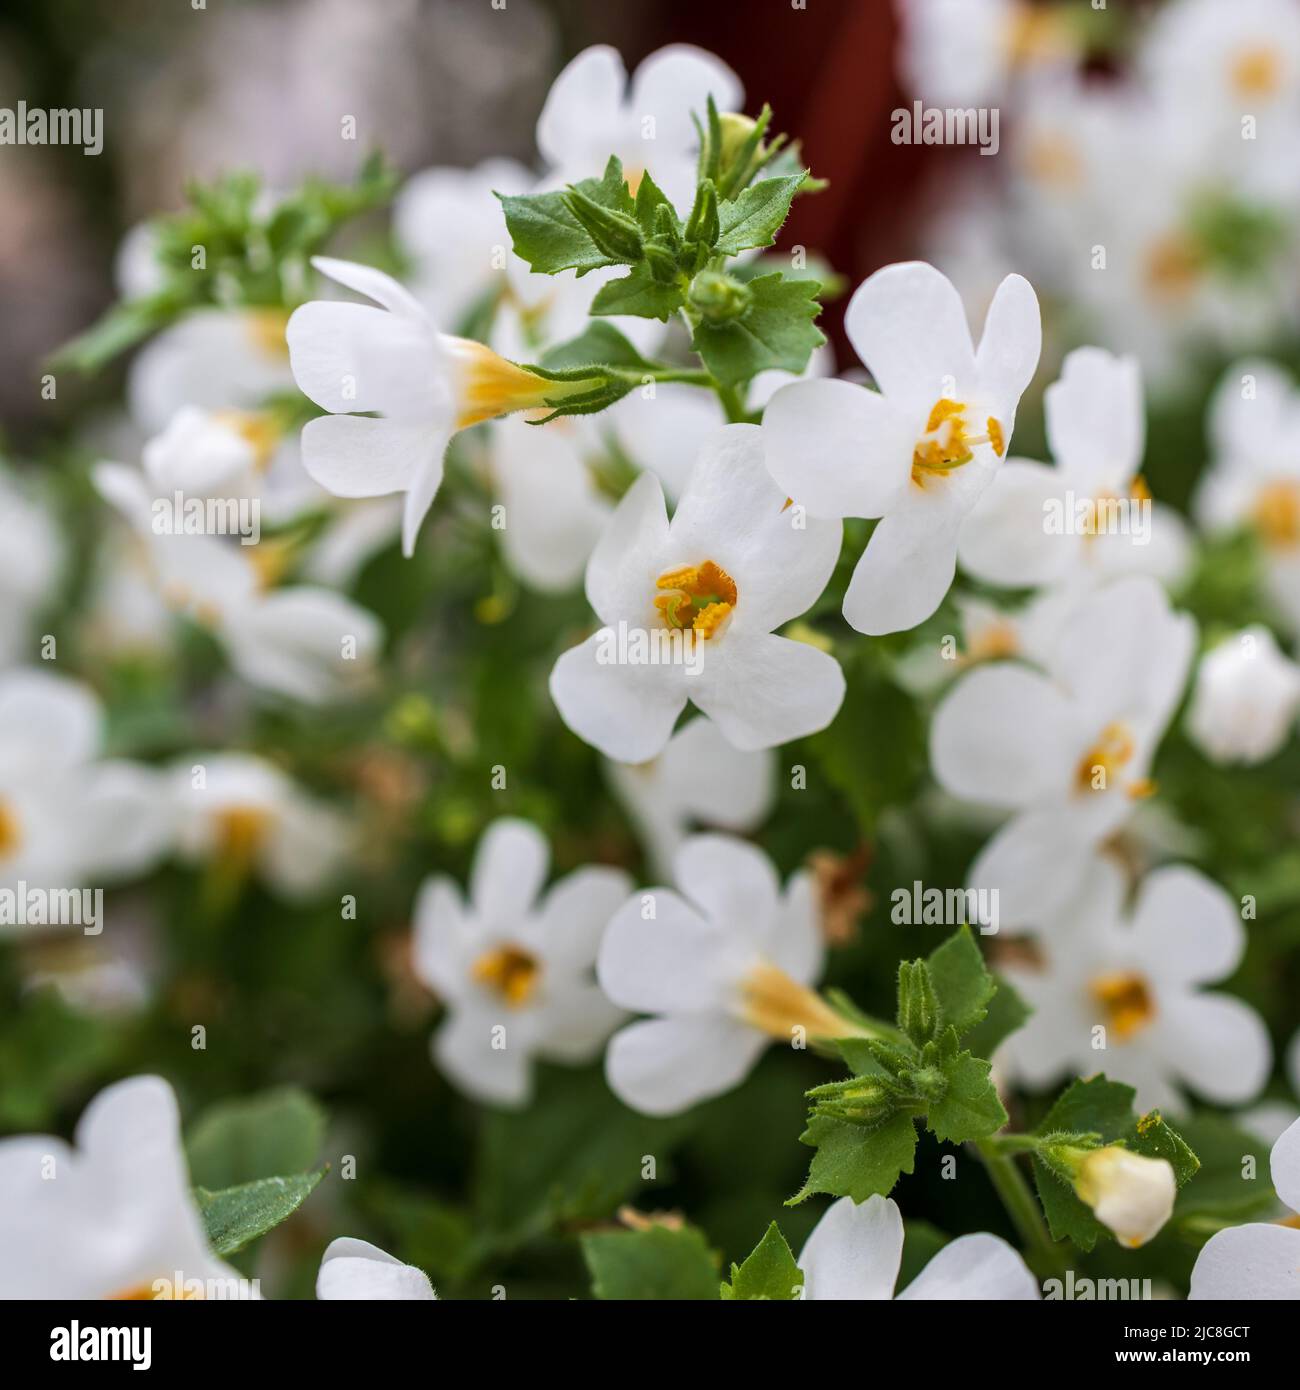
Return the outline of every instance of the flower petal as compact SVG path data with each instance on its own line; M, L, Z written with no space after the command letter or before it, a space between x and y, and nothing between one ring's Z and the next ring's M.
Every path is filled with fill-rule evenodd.
M1192 1270L1189 1300L1243 1300L1257 1301L1300 1300L1300 1231L1261 1223L1252 1223L1216 1232L1202 1249Z
M1152 1028L1151 1044L1158 1049L1168 1067L1192 1090L1218 1104L1242 1104L1255 1098L1267 1080L1273 1058L1269 1034L1256 1011L1237 997L1215 992L1205 992L1170 998L1161 996L1160 1012Z
M572 59L553 81L537 122L536 141L543 158L551 166L570 165L581 160L587 153L593 127L604 130L616 126L627 80L625 68L617 50L609 45L595 45L585 49Z
M769 1041L761 1032L719 1014L704 1013L638 1021L619 1031L611 1040L606 1055L606 1076L611 1089L625 1104L645 1115L660 1116L679 1114L699 1102L729 1091L744 1079Z
M858 632L873 636L911 629L933 614L947 593L955 572L959 517L927 506L892 513L879 521L852 575L843 604L844 617Z
M898 1300L1010 1300L1029 1301L1041 1298L1038 1282L1018 1252L1003 1239L987 1233L963 1235L952 1241L936 1254L912 1283L898 1295Z
M511 930L534 906L547 876L551 852L546 838L533 823L519 818L501 817L490 824L479 841L470 875L469 900L479 925L486 930Z
M689 838L677 853L673 875L680 890L697 907L711 924L738 938L753 940L763 935L775 918L781 891L780 881L769 857L756 847L731 836L703 834Z
M427 325L428 321L426 313L415 298L394 278L373 267L332 257L314 256L311 263L317 271L338 283L372 300L394 315L414 318Z
M369 1243L355 1238L341 1237L331 1242L324 1252L316 1283L317 1300L435 1300L436 1296L427 1275L415 1266L404 1264L383 1250Z
M1005 439L1009 442L1012 434L1016 409L1020 398L1035 374L1041 351L1041 316L1037 297L1029 281L1013 273L1002 280L987 311L983 333L976 355L976 369L983 401L1002 426Z
M1300 1213L1300 1119L1290 1125L1274 1144L1271 1154L1271 1177L1278 1196L1292 1211Z
M372 497L407 490L432 458L439 458L450 436L438 436L425 426L401 424L391 420L337 414L314 419L305 424L302 435L302 464L310 476L334 496L351 498Z
M1153 871L1143 880L1133 919L1135 941L1150 970L1160 978L1188 986L1218 981L1231 974L1245 950L1245 931L1233 901L1223 888L1195 870L1182 866L1170 866Z
M1118 357L1093 346L1074 350L1065 358L1060 377L1044 393L1047 437L1054 460L1072 488L1091 498L1102 493L1124 495L1138 470L1145 446L1145 417L1140 366L1133 356Z
M1047 525L1050 506L1065 507L1065 485L1059 471L1029 460L1010 459L997 472L961 525L958 537L958 560L964 570L987 583L1012 588L1034 586L1055 582L1065 577L1079 561L1080 536L1050 532Z
M742 111L744 90L740 80L732 70L712 53L690 44L674 43L654 51L640 63L633 76L628 99L629 111L639 124L649 117L653 118L656 142L683 149L695 147L695 129L690 116L694 112L702 121L710 94L720 114Z
M848 1197L839 1198L824 1214L806 1241L797 1262L805 1277L804 1298L811 1300L891 1300L902 1257L904 1230L901 1215L895 1202L878 1194L858 1206Z
M662 488L655 476L644 473L633 483L616 508L588 562L585 581L587 599L603 623L613 625L621 619L633 626L646 626L654 620L653 585L664 567L661 562L669 531Z
M612 918L633 891L632 879L624 871L605 866L591 866L575 870L562 878L548 891L538 911L532 937L548 965L573 974L590 970L595 962L601 939Z
M505 1108L517 1108L527 1104L532 1094L532 1020L526 1011L492 1010L479 1003L462 1003L440 1026L433 1039L432 1052L436 1064L461 1091L472 1098Z

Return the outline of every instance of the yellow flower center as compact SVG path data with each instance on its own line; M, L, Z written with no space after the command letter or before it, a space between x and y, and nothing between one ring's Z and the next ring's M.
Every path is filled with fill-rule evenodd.
M240 436L252 448L254 456L254 467L260 472L265 472L283 435L272 411L217 410L214 417L224 426Z
M1258 492L1252 512L1253 522L1264 542L1272 547L1291 547L1300 543L1300 481L1277 480L1265 484Z
M278 360L288 360L288 347L285 334L289 315L287 310L269 307L249 310L245 316L247 334L254 348L263 356Z
M1244 98L1266 98L1275 95L1281 83L1282 65L1275 51L1262 45L1243 49L1236 54L1230 66L1230 81L1235 93Z
M1082 757L1076 770L1076 788L1081 792L1106 791L1115 783L1117 776L1132 759L1136 751L1136 746L1131 732L1123 722L1116 721L1106 726L1096 742ZM1155 784L1148 778L1138 778L1122 784L1129 796L1135 799L1149 797L1155 790Z
M996 621L988 624L977 632L968 645L964 657L965 662L972 663L981 661L1006 659L1017 655L1020 649L1019 637L1014 626L1010 622Z
M1145 277L1148 288L1153 298L1166 302L1184 299L1194 288L1200 275L1202 258L1196 248L1187 237L1171 234L1157 240L1148 248L1145 260Z
M1023 157L1024 167L1030 178L1042 183L1068 189L1079 186L1083 176L1083 163L1076 145L1064 137L1043 135L1029 142Z
M800 1029L806 1038L832 1039L853 1036L859 1032L853 1024L838 1014L814 991L798 983L781 969L767 962L761 962L749 970L741 984L740 1016L751 1026L774 1038L788 1042L795 1036L795 1030Z
M1071 48L1068 31L1060 16L1048 8L1034 4L1020 4L1013 10L1006 26L1004 42L1011 65L1016 68L1023 68L1069 55Z
M653 601L668 627L680 630L690 629L700 638L706 639L716 635L735 607L738 597L736 585L729 575L713 561L707 560L698 566L684 566L662 573L656 582L657 593Z
M248 805L233 805L221 809L216 815L216 835L218 856L229 864L241 867L249 865L263 843L272 819L271 813L264 808Z
M540 964L532 954L515 945L507 944L484 953L473 964L471 973L474 979L499 995L510 1008L517 1008L526 1004L536 991L540 974Z
M988 443L1000 458L1006 446L1001 423L991 416L986 420L986 433L979 435L971 435L966 417L967 405L945 397L938 400L932 408L923 434L914 447L911 476L913 483L922 488L927 485L927 480L943 476L970 461L975 445Z
M10 805L0 799L0 859L12 856L20 846L22 839L19 822L16 814Z
M1155 1004L1144 977L1134 972L1115 972L1096 977L1090 984L1090 995L1104 1010L1107 1030L1120 1041L1128 1041L1150 1024L1155 1015Z

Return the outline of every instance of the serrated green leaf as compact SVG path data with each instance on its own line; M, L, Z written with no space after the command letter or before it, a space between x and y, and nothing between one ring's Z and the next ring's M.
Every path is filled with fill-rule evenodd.
M692 346L716 378L725 386L738 386L766 369L777 368L797 373L804 369L813 350L826 340L812 322L820 311L816 282L789 279L778 273L758 278L748 283L754 298L743 317L717 325L702 321L695 329Z
M732 1264L730 1282L721 1286L720 1295L723 1300L793 1300L798 1298L804 1283L802 1271L798 1267L788 1244L776 1222L772 1222L760 1242L740 1266Z
M607 282L597 293L592 303L590 312L594 315L627 315L667 321L684 304L684 294L680 285L662 283L654 278L648 266L643 264L635 267L627 276Z
M814 1116L799 1141L817 1148L804 1186L786 1205L793 1205L816 1193L851 1197L859 1203L878 1193L886 1196L891 1191L901 1174L913 1172L917 1133L911 1114L898 1113L874 1129L824 1116Z
M591 1277L594 1297L604 1300L717 1300L719 1296L717 1264L701 1233L690 1226L675 1230L662 1226L653 1226L645 1230L584 1233L580 1238L584 1257Z
M713 249L725 255L735 255L746 249L770 246L788 216L791 203L804 178L804 170L790 176L769 178L747 188L733 200L723 202L719 208L719 233Z
M1125 1138L1126 1147L1139 1154L1169 1162L1174 1172L1177 1185L1181 1188L1196 1174L1200 1166L1199 1159L1182 1136L1169 1126L1158 1111L1152 1111L1142 1116Z
M1039 1135L1063 1132L1096 1133L1104 1143L1116 1141L1134 1126L1136 1117L1133 1110L1134 1088L1123 1083L1111 1081L1100 1074L1093 1077L1072 1082L1053 1105L1035 1131Z
M581 276L594 269L621 263L601 251L566 203L566 189L537 194L523 195L499 195L515 252L538 273L552 274L573 268ZM635 215L635 205L627 189L620 161L612 155L602 177L585 179L573 186L577 191L602 208L631 217Z
M943 943L929 956L928 963L932 984L938 1001L941 1026L952 1026L960 1038L985 1018L988 1004L996 989L996 983L969 928L964 927Z
M942 1097L928 1106L926 1125L938 1138L955 1144L986 1137L995 1133L1007 1123L1008 1117L990 1077L990 1064L965 1050L941 1063L948 1086Z
M975 1056L991 1058L999 1045L1026 1022L1032 1011L1012 985L994 971L995 992L988 1003L985 1017L964 1035L963 1042Z
M193 1184L212 1190L225 1189L277 1174L303 1172L313 1167L319 1156L326 1123L325 1111L309 1094L296 1087L282 1087L243 1098L217 1103L203 1112L187 1130L186 1149Z
M312 1172L265 1178L216 1191L197 1186L192 1191L205 1227L209 1246L216 1255L225 1256L235 1253L288 1218L317 1186L326 1169L322 1167Z
M641 356L625 336L612 325L601 322L592 322L576 337L549 349L543 356L539 365L544 372L560 377L582 376L595 367L606 366L639 371L653 369L653 365Z

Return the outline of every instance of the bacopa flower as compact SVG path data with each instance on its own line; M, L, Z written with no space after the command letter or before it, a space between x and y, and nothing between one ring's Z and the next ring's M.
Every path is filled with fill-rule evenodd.
M968 876L971 886L999 891L1001 920L1005 926L1042 925L1080 890L1097 846L1125 823L1137 802L1154 791L1149 775L1153 755L1186 681L1195 639L1193 619L1173 612L1162 589L1152 578L1135 576L1110 583L1072 606L1041 673L1009 661L984 665L962 678L939 705L930 732L931 765L940 784L954 796L1010 810L1013 814L980 853Z
M373 1244L352 1237L340 1237L332 1241L323 1254L316 1282L316 1298L323 1301L436 1301L436 1295L427 1275L417 1267L403 1263Z
M985 582L1011 587L1057 583L1087 576L1098 580L1138 571L1169 582L1185 564L1188 543L1177 514L1154 504L1139 471L1144 450L1145 420L1140 369L1137 360L1090 347L1077 349L1066 357L1059 380L1047 388L1044 398L1048 441L1056 467L1024 459L1009 459L977 502L959 533L958 558L963 568Z
M566 725L608 757L625 762L645 762L661 753L683 708L691 700L737 749L760 749L815 732L830 723L844 698L844 677L834 658L813 646L775 635L774 629L804 613L826 586L839 552L840 525L804 517L763 470L760 432L756 426L732 425L721 428L703 448L688 486L670 524L658 478L643 474L625 495L592 554L586 573L586 594L604 627L558 659L550 679L551 694Z
M317 256L312 264L324 275L375 302L370 305L315 300L296 309L286 331L294 377L301 391L330 414L307 423L302 434L303 464L312 478L333 495L352 498L404 493L403 551L410 556L421 524L442 482L446 446L456 431L512 411L541 406L558 388L504 359L481 343L440 333L423 307L407 290L381 271L354 263Z
M151 768L125 760L102 760L104 715L94 692L78 682L43 670L18 668L0 675L0 885L11 886L20 881L43 890L97 886L88 880L107 876L117 880L145 871L162 855L171 828L158 776Z
M580 1064L596 1055L622 1014L601 992L592 974L600 934L631 886L625 873L597 865L573 871L542 894L550 859L545 837L529 822L505 817L493 823L483 835L475 855L466 902L450 878L431 878L421 887L414 913L413 963L416 973L445 1003L449 1013L433 1040L434 1061L463 1092L489 1103L514 1107L529 1101L535 1058Z
M1109 857L1099 857L1078 900L1036 937L1041 957L1038 968L1008 963L1006 973L1034 1010L1029 1022L1003 1045L1008 1065L1031 1086L1043 1087L1065 1075L1104 1069L1108 1076L1136 1087L1140 1106L1184 1110L1184 1087L1220 1104L1239 1104L1254 1097L1268 1078L1272 1045L1256 1011L1236 997L1204 988L1231 975L1245 948L1245 931L1227 892L1195 871L1178 865L1155 870L1142 881L1132 912L1125 911L1125 877Z
M655 874L670 875L675 854L695 824L741 833L753 829L766 818L775 798L775 755L771 750L743 751L731 747L708 718L699 716L680 728L657 757L639 764L606 762L607 776L641 834Z
M783 891L771 862L757 848L726 836L702 835L686 840L675 857L676 889L657 887L628 899L613 916L599 948L598 978L609 998L626 1009L655 1016L632 1023L613 1036L606 1055L606 1074L612 1090L630 1107L651 1115L670 1115L738 1086L773 1039L802 1047L810 1039L848 1036L856 1031L810 988L820 975L824 954L813 876L806 872L796 873Z
M1187 720L1188 734L1208 758L1218 763L1257 764L1272 756L1285 745L1300 709L1300 668L1280 652L1271 631L1256 624L1221 641L1200 659Z
M242 753L196 752L171 769L170 797L179 854L190 862L210 864L236 879L252 873L285 898L302 899L317 893L331 878L351 849L351 834L341 814L308 796L281 770L257 756Z
M1130 1248L1139 1248L1157 1235L1172 1214L1177 1188L1176 1177L1169 1161L1144 1156L1114 1145L1077 1153L1074 1181L1075 1192L1093 1211L1096 1218L1110 1229L1121 1243Z
M846 592L843 615L859 631L874 636L915 626L933 613L952 584L960 526L999 468L1012 435L1018 401L1037 367L1042 338L1038 302L1028 282L1015 274L1004 278L991 304L978 350L974 349L960 297L948 279L927 263L913 262L886 266L857 289L846 313L846 332L880 389L876 393L840 380L794 382L776 393L764 413L762 430L767 464L778 485L816 517L880 517Z
M106 1088L88 1105L77 1125L74 1148L52 1135L26 1135L0 1141L0 1296L9 1299L134 1299L201 1297L215 1284L222 1297L247 1297L248 1289L239 1273L210 1252L200 1216L192 1200L174 1093L162 1078L142 1075Z
M575 180L603 168L611 153L619 157L633 193L647 167L658 185L678 207L688 207L693 191L698 140L691 114L703 119L710 94L720 114L741 109L744 91L737 76L715 56L692 45L674 44L651 53L638 67L630 83L620 55L615 48L602 44L582 50L555 78L537 123L536 136L539 151L554 174Z
M903 1250L904 1227L899 1208L893 1200L877 1194L857 1206L846 1196L831 1205L810 1234L797 1263L804 1276L803 1298L810 1300L1018 1300L1034 1300L1041 1297L1037 1281L1020 1256L1005 1240L985 1232L958 1237L942 1248L902 1292L894 1295Z
M1203 1247L1192 1270L1189 1299L1274 1300L1300 1300L1300 1121L1294 1122L1272 1147L1270 1162L1272 1182L1278 1197L1294 1213L1280 1223L1250 1223L1216 1232Z

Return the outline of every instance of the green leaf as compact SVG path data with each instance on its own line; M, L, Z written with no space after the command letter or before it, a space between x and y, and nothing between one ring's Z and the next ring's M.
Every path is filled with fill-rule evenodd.
M1151 1111L1140 1118L1134 1127L1125 1137L1125 1145L1134 1152L1150 1158L1163 1159L1171 1164L1178 1187L1184 1186L1199 1170L1201 1162L1183 1137L1170 1128L1158 1111Z
M594 315L629 315L667 321L684 303L683 289L677 284L665 284L655 279L648 266L643 264L635 267L628 276L605 283L592 301L590 312Z
M806 170L790 176L766 179L746 189L733 200L722 203L719 209L720 231L713 248L724 255L735 255L746 249L770 246L789 213L790 205L803 180Z
M318 1184L325 1171L324 1166L314 1171L285 1176L269 1177L214 1192L197 1185L193 1191L212 1251L221 1257L233 1254L291 1216Z
M964 926L931 954L928 961L930 974L939 1007L940 1025L953 1027L960 1038L985 1018L989 1002L993 996L997 986L969 927Z
M646 1230L586 1233L581 1236L582 1251L591 1277L594 1297L605 1300L718 1300L719 1292L716 1262L700 1231L687 1227L677 1230L654 1225Z
M927 1113L927 1126L938 1138L955 1144L986 1137L995 1133L1007 1123L1008 1117L990 1077L990 1064L965 1050L943 1060L941 1064L948 1086L941 1098L930 1103Z
M191 1178L196 1185L215 1190L229 1188L275 1174L304 1172L318 1161L326 1120L324 1111L310 1095L296 1087L287 1087L216 1104L202 1113L187 1131L186 1146Z
M877 1193L886 1195L892 1190L900 1174L913 1172L917 1134L911 1114L900 1112L873 1129L829 1117L814 1115L799 1141L817 1148L804 1187L785 1205L793 1205L816 1193L850 1197L859 1204Z
M1096 1133L1103 1142L1113 1142L1121 1138L1134 1124L1133 1102L1135 1089L1125 1084L1108 1080L1102 1073L1091 1078L1076 1080L1064 1091L1035 1130L1039 1136L1060 1132Z
M1053 1240L1071 1239L1083 1252L1091 1251L1099 1238L1107 1234L1106 1228L1094 1217L1090 1208L1078 1198L1071 1185L1049 1167L1042 1159L1035 1155L1033 1161L1035 1184Z
M541 359L542 374L548 374L558 379L586 375L595 367L607 366L636 371L653 369L653 364L642 357L624 335L612 325L593 321L579 336L550 348Z
M744 317L718 325L701 322L695 329L692 346L716 378L725 386L738 386L764 370L778 368L796 373L803 371L813 350L826 340L812 322L820 312L815 281L789 279L778 273L753 279L749 285L754 297Z
M496 195L501 201L515 252L538 273L552 274L574 268L580 276L594 269L621 263L600 249L568 205L568 189L529 195ZM620 161L612 155L602 177L583 180L572 187L599 208L631 218L635 216L635 205L627 189Z
M1274 1199L1271 1181L1268 1145L1221 1116L1201 1115L1180 1122L1180 1135L1196 1154L1200 1164L1195 1180L1179 1191L1175 1207L1175 1218L1183 1218L1205 1215L1241 1220L1271 1208Z
M998 974L994 973L995 992L988 1004L985 1018L971 1029L962 1040L974 1055L987 1058L992 1056L1000 1044L1026 1022L1032 1011L1012 985Z
M720 1295L723 1300L796 1300L804 1283L803 1273L798 1267L787 1242L776 1222L772 1222L759 1244L740 1266L732 1264L730 1282L721 1286Z

